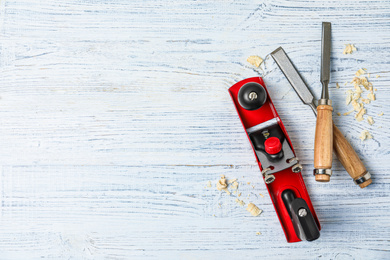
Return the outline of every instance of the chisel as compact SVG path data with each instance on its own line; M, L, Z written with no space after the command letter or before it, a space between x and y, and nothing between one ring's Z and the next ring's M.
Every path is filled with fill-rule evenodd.
M362 188L366 187L372 183L371 176L353 148L333 122L333 149L335 154L351 177L353 178L354 182ZM314 97L299 73L281 46L271 53L271 55L285 76L304 104L309 105L312 109L315 115L317 116L316 106L314 102Z
M322 22L322 29L321 64L321 74L322 92L321 99L318 100L317 113L314 147L314 170L315 180L321 182L329 182L332 172L331 168L332 164L333 137L332 120L332 103L329 97L328 85L330 80L330 65L331 43L331 24L327 22Z

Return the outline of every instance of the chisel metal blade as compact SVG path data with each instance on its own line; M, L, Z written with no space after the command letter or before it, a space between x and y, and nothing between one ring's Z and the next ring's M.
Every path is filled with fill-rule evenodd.
M329 99L328 86L330 79L330 69L331 47L331 23L327 22L323 22L322 25L322 30L321 61L321 82L323 86L321 99Z
M273 58L279 67L294 89L304 104L309 105L312 109L315 115L317 115L316 106L314 102L314 97L310 91L308 87L295 67L281 46L271 53L272 58Z

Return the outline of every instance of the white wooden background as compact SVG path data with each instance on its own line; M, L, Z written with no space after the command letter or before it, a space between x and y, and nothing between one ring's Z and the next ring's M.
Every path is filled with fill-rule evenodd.
M317 259L390 259L390 177L390 110L387 104L390 97L390 1L321 1L307 0L295 1L199 0L193 1L127 0L0 0L0 259ZM230 86L240 80L263 74L270 93L304 167L303 175L322 226L321 238L315 242L287 243L256 164L254 156L227 91ZM335 121L353 145L373 176L373 184L364 190L355 186L338 161L334 160L335 173L329 184L316 183L312 175L313 147L315 120L309 108L303 105L271 59L266 60L264 72L247 63L246 58L251 55L265 56L282 45L318 98L320 93L319 72L321 21L333 22L333 35L331 96L336 112L346 112L344 92L352 87L341 84L352 79L355 71L362 67L381 78L370 78L377 91L377 101L366 107L376 122L372 127L365 122L358 123L350 116L334 117ZM239 179L244 201L256 203L265 212L259 217L252 217L230 197L206 186L209 180L215 182L221 174ZM346 57L342 52L345 43L354 43L358 51ZM375 139L362 142L357 138L363 129L369 129ZM341 88L335 89L335 82L340 82ZM384 117L375 116L383 110Z

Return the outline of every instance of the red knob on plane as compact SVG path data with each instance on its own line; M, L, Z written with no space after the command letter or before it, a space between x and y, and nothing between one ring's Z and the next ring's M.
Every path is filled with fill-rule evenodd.
M275 137L271 137L267 139L266 140L264 144L265 146L265 151L269 154L276 154L280 152L282 148L282 145L279 139L280 138Z

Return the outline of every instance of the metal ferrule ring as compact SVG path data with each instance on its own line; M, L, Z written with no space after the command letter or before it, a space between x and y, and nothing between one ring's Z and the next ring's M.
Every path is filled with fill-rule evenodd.
M327 105L331 106L332 104L332 100L328 99L319 99L318 101L318 105Z
M358 185L363 183L370 179L371 179L371 174L368 172L363 176L354 180L355 184Z
M332 176L332 170L330 169L314 169L313 171L313 175L324 174L331 176Z

